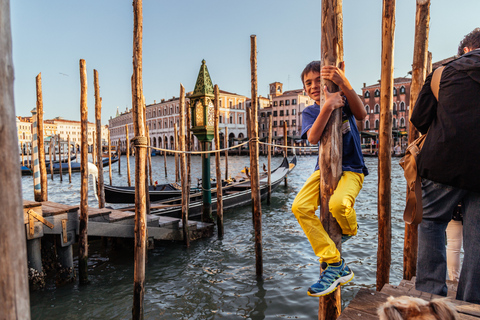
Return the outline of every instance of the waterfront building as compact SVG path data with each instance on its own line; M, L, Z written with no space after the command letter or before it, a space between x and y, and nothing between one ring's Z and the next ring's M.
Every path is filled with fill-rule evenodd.
M150 135L150 146L168 149L174 149L174 125L179 125L179 97L173 97L168 100L162 99L158 104L156 101L152 104L146 106L146 120ZM219 90L219 114L220 142L221 148L224 148L224 128L228 127L228 136L229 146L235 145L234 141L243 139L247 137L246 114L245 110L247 98L244 96L222 90ZM131 109L121 113L117 112L116 116L109 119L109 128L111 137L112 145L118 146L119 140L122 151L125 151L126 141L126 134L125 125L128 125L129 135L129 139L132 139L134 135L132 117L132 111ZM197 140L194 136L193 150L201 149ZM186 95L186 103L189 104L189 97L191 92Z

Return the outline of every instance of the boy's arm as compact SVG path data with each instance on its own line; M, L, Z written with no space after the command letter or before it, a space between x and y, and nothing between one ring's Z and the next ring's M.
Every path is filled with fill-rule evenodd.
M325 102L321 109L319 114L314 122L312 126L307 132L307 137L309 142L313 144L317 144L321 137L328 121L333 110L344 106L345 102L344 97L341 96L340 92L330 93L326 87L324 87L325 97L326 97Z
M357 120L363 120L367 115L365 108L361 100L352 87L349 82L344 73L345 64L342 61L340 64L340 68L333 66L324 66L321 70L321 77L325 79L333 81L334 83L338 85L343 94L347 99L349 103L350 109L352 113Z

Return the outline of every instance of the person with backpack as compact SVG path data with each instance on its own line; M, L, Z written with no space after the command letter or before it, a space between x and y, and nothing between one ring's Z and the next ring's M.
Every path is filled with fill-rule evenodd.
M452 213L459 202L463 205L464 258L459 280L456 299L480 304L480 256L477 251L480 246L480 182L480 166L478 162L480 158L480 136L477 131L480 121L480 28L476 28L461 41L458 49L460 57L446 64L441 73L438 97L438 102L431 89L432 73L428 76L415 104L411 119L412 124L423 134L428 134L417 160L418 173L422 179L422 195L423 219L418 228L418 250L416 290L447 296L446 276L447 272L445 238L445 231L452 218Z

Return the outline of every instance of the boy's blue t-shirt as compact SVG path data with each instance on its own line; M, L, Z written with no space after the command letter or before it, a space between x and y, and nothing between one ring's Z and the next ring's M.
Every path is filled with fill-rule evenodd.
M361 148L360 135L355 120L354 116L350 109L349 105L347 101L342 109L342 124L343 142L342 165L342 171L349 171L359 173L363 173L365 176L368 175L368 170L365 165ZM320 105L316 104L306 107L302 114L302 128L301 139L307 139L307 132L312 126L320 112ZM317 160L315 170L319 170L318 159Z

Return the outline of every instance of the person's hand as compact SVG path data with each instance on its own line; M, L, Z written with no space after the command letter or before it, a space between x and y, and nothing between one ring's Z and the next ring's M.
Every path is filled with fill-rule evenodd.
M342 92L337 92L333 93L329 92L327 86L324 86L325 100L325 105L329 105L332 109L333 110L344 106L346 98L342 95Z
M341 88L343 88L348 82L344 74L345 64L344 62L340 62L339 67L333 66L323 66L321 70L321 77L328 80L332 81Z

